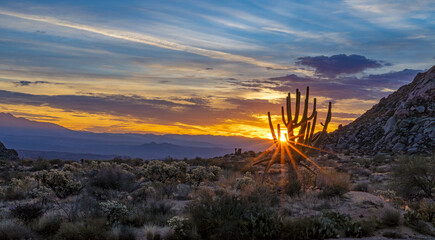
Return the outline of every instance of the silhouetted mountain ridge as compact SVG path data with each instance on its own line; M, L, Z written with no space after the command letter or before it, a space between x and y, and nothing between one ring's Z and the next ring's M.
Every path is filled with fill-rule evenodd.
M375 154L380 152L391 153L405 153L409 154L420 153L426 153L433 154L435 146L435 65L426 72L418 74L411 83L403 86L386 98L382 98L379 103L375 105L369 110L358 118L353 122L330 133L324 144L327 148L331 148L336 151L347 151L365 154Z
M191 157L211 157L228 153L232 153L236 147L245 150L261 151L265 149L270 145L269 140L253 138L226 136L198 135L181 135L173 134L161 135L129 133L98 133L83 131L74 131L52 123L32 121L24 118L18 118L6 113L0 113L0 141L4 142L7 146L18 150L21 157L34 157L37 152L48 152L44 156L56 157L56 152L62 157L68 156L72 159L76 159L79 154L91 154L105 156L105 157L114 155L136 157L140 157L145 159L156 158L164 158L169 156L178 158Z

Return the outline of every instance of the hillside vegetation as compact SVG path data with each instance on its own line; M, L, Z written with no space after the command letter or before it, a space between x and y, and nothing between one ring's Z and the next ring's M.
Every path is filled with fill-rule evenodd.
M415 156L404 156L392 158L379 155L375 157L354 157L343 155L320 155L315 159L322 166L322 174L314 175L300 168L301 184L295 185L282 180L279 166L273 167L267 176L262 176L262 168L248 166L258 154L249 151L238 155L232 154L217 158L184 160L146 161L139 159L116 159L109 161L95 161L69 162L43 159L14 161L2 160L1 165L0 239L317 239L351 237L401 238L405 237L427 239L434 238L435 192L435 169L433 157Z

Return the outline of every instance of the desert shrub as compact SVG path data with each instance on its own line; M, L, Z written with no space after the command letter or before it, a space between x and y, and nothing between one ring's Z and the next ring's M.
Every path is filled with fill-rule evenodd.
M125 226L121 226L119 227L113 228L112 231L111 230L109 234L108 232L107 240L134 240L136 239L136 235L134 230L130 227Z
M373 157L372 164L376 166L382 165L383 164L387 162L388 158L389 157L385 154L381 154L379 153L377 154Z
M128 172L117 166L111 166L109 167L105 167L100 170L97 175L92 178L91 184L96 187L99 187L103 189L110 189L124 191L129 191L134 188L135 184L135 176Z
M167 237L168 233L172 230L167 226L163 227L152 225L145 225L143 228L138 231L138 238L141 239L149 239L154 240L167 239Z
M372 219L368 220L364 220L356 222L351 223L345 227L345 235L348 237L357 237L355 238L368 237L373 235L373 234L379 226L379 222L375 219Z
M27 192L34 187L36 183L36 182L32 181L27 177L23 177L19 178L11 178L9 184L4 192L3 199L9 201L26 199L28 196Z
M315 179L316 175L309 171L305 169L299 169L300 182L301 186L301 190L306 190L314 187L315 185Z
M256 183L249 172L244 175L244 176L240 178L236 178L236 189L238 190L242 190L253 187L253 185Z
M382 214L381 220L383 225L387 226L392 227L400 225L401 217L401 215L399 211L392 208L385 208Z
M369 188L369 184L366 182L363 182L359 183L353 187L353 191L368 192Z
M350 178L349 174L341 172L337 172L332 170L328 171L324 172L326 173L319 174L317 181L318 186L322 189L321 193L320 194L321 197L330 197L341 196L345 193L349 191L350 187Z
M177 184L175 188L175 190L173 194L174 199L181 200L187 200L190 198L189 195L192 191L192 187L190 185L186 184Z
M191 226L190 222L186 218L178 216L175 216L168 220L168 224L171 229L173 230L173 234L172 239L180 240L189 239L189 235L191 235Z
M126 217L128 213L128 209L125 205L115 201L108 201L100 203L100 206L104 215L105 215L107 219L110 224L118 224Z
M435 236L435 232L431 229L434 227L431 227L430 223L428 223L422 220L418 220L415 225L411 225L411 228L420 233L427 235Z
M123 224L138 227L140 227L146 224L153 224L158 226L162 226L166 225L168 220L173 216L173 205L165 201L149 201L146 205L133 208L122 222Z
M435 219L434 220L435 214L435 204L434 200L425 198L425 199L420 200L417 212L422 216L422 219L428 222L433 222Z
M420 233L428 235L434 235L435 233L433 233L430 225L431 224L424 221L422 216L421 215L418 211L410 210L408 210L404 215L404 223L411 228Z
M45 238L48 238L54 235L59 229L62 222L62 220L60 216L55 214L49 214L51 215L46 215L42 216L39 220L32 225L32 230L38 234L39 235Z
M54 191L57 197L62 199L72 195L78 194L82 190L82 185L80 181L74 180L74 177L72 173L67 171L49 170L51 171L43 171L40 177L42 184Z
M69 171L74 173L78 173L82 171L82 167L81 164L80 164L76 162L72 162L74 163L66 164L64 165L62 169L64 171Z
M151 181L166 182L184 182L186 178L187 164L183 162L175 162L168 164L162 161L155 160L149 162L144 169L143 176L147 179Z
M290 220L288 219L284 219L283 224L281 235L282 239L296 240L313 239L319 239L334 238L339 237L340 232L346 229L351 225L349 216L333 212L327 212L320 216L314 216Z
M283 189L286 194L290 196L299 196L302 190L302 185L300 181L289 181L291 182L286 182Z
M31 203L32 204L27 204L19 205L12 209L11 210L11 214L15 217L22 221L23 223L27 224L31 222L33 220L40 217L43 213L43 209L40 205Z
M190 172L192 173L188 175L188 181L192 184L198 186L201 182L210 181L217 181L221 172L221 168L214 166L206 167L202 166L198 166Z
M435 154L430 159L420 156L402 156L399 160L397 165L393 169L392 175L394 180L394 186L397 191L397 193L408 199L416 198L418 199L423 197L432 198L434 197L435 187Z
M400 239L406 239L406 238L402 233L390 231L387 231L383 233L382 236L387 237L385 238Z
M4 239L6 240L13 239L11 240L20 239L30 239L33 237L31 231L27 228L10 220L5 220L0 222L0 239Z
M41 159L43 158L39 158L34 162L33 167L33 171L37 171L48 170L51 168L51 164L49 160Z
M68 222L63 222L60 227L58 231L54 237L54 239L59 240L87 240L91 239L96 240L106 240L108 235L107 232L107 227L104 220L95 219L87 222L74 222L76 223Z
M159 194L155 186L155 184L147 184L140 187L131 193L131 197L132 196L134 201L139 202L145 201L148 199L157 199Z
M278 214L266 203L258 201L249 201L248 197L242 198L226 193L222 193L215 197L212 193L203 192L202 195L192 202L186 209L189 215L193 225L197 230L202 239L275 239L278 237L281 227Z

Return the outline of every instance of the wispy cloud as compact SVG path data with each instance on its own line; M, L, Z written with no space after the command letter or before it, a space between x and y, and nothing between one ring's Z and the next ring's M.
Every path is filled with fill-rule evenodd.
M139 33L118 30L91 26L87 25L79 24L50 17L26 14L8 11L0 9L0 14L19 18L28 20L41 22L74 29L103 35L109 37L153 46L178 51L182 51L221 60L240 62L255 65L262 67L277 68L284 68L298 72L302 71L294 66L285 66L275 63L258 60L254 58L238 55L220 51L212 50L180 44L163 39Z
M416 0L411 2L404 0L345 0L345 2L352 10L356 10L355 14L360 17L374 24L379 24L385 27L397 29L410 28L422 28L419 25L412 23L411 18L428 18L430 14L427 16L422 13L427 12L434 11L435 8L432 0Z

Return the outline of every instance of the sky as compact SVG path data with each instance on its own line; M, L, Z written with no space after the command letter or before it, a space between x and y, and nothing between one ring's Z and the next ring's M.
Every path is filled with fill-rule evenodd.
M429 69L435 62L435 4L430 0L403 1L399 0L290 1L173 1L169 0L161 1L80 1L0 1L0 111L35 120L55 123L71 129L98 132L126 133L239 135L249 137L270 137L267 120L268 110L277 122L287 93L300 89L304 96L306 86L310 86L310 96L317 98L319 117L324 120L329 100L332 102L332 119L329 131L335 130L339 124L348 124L380 100L411 81L417 73Z

